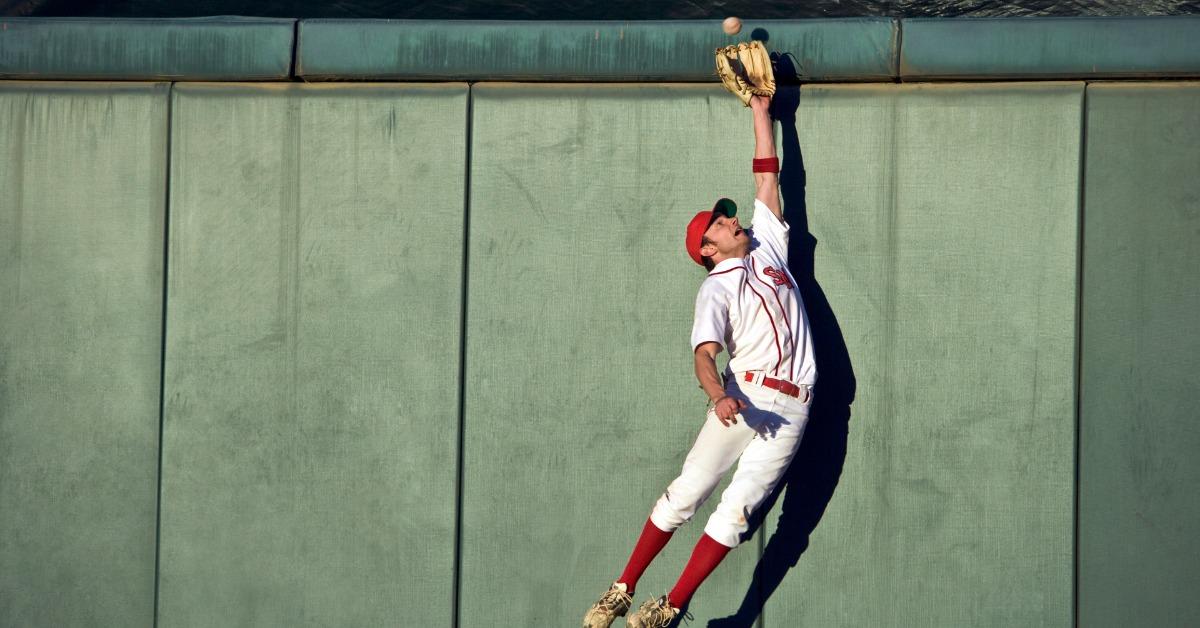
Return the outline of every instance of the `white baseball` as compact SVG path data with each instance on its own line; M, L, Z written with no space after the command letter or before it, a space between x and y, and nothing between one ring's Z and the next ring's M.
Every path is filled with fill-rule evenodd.
M742 25L741 20L736 17L728 17L723 21L722 26L724 33L728 35L734 35L740 32Z

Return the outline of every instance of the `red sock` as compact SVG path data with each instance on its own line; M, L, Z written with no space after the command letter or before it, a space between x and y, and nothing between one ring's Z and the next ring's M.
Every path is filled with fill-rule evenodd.
M624 583L627 587L629 595L633 594L638 580L651 562L667 543L674 532L663 531L653 524L651 520L647 519L646 523L629 560L618 582Z
M668 595L668 599L671 605L677 608L682 608L689 602L695 591L724 558L732 548L725 546L713 539L705 533L698 542L689 561L675 586Z

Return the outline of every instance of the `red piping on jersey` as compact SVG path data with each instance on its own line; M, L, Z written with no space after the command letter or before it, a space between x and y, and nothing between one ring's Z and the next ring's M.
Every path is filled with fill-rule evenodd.
M789 332L788 338L791 343L792 349L792 356L790 361L789 378L794 381L795 351L796 353L795 340L791 334L792 329L786 311L778 295L778 289L768 284L759 277L758 278L756 267L753 258L751 258L752 272L753 276L761 283L772 291L779 306L787 328Z
M778 370L782 363L782 355L778 338L777 327L766 303L764 297L754 289L748 280L744 280L746 284L759 298L763 306L764 310L771 322L778 359L777 364L772 373L778 375Z
M718 272L711 273L707 276L711 277L723 274L737 270L745 270L744 266L740 266Z

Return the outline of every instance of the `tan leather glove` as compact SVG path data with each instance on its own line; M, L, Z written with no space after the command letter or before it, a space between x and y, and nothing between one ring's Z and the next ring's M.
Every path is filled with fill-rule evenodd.
M755 40L715 49L716 71L725 87L748 106L752 95L771 97L775 94L775 83L771 60L763 42Z

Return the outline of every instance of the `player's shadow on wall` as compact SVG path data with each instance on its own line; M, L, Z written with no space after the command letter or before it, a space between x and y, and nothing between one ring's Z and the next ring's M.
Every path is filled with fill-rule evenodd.
M818 377L809 419L799 450L779 486L751 521L751 536L760 529L766 516L778 503L779 515L775 530L767 540L752 581L737 612L732 616L711 620L708 628L752 628L765 604L808 548L810 536L820 521L837 487L846 457L848 428L857 383L842 332L831 306L816 278L814 256L817 240L809 231L805 196L806 176L796 125L796 114L800 99L799 73L790 54L776 57L777 90L772 105L773 116L780 122L782 134L780 180L786 218L791 227L789 264L804 302L812 333ZM766 41L765 33L754 37Z

